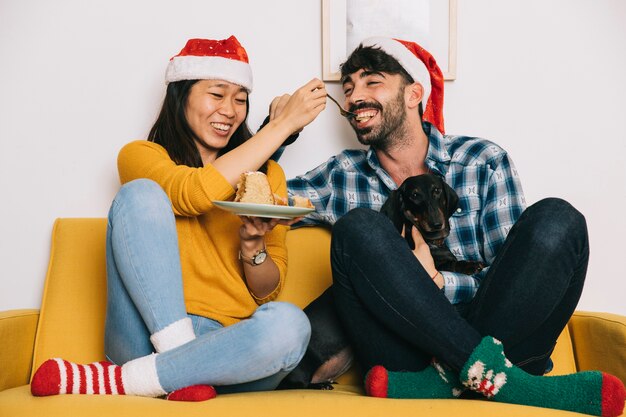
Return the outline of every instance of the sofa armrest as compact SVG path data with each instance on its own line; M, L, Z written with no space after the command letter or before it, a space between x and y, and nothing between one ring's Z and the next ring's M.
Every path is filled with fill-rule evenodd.
M626 383L626 317L617 314L576 311L568 324L572 338L574 354L578 370L600 370L615 375Z
M39 310L31 309L26 310L12 310L0 312L0 391L29 383L33 356L34 343L39 315Z

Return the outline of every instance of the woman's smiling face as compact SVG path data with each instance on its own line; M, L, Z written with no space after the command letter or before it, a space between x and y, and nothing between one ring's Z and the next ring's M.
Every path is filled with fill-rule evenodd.
M246 115L246 104L248 93L244 87L222 80L200 80L192 86L185 107L185 117L190 127L197 137L196 144L203 160L208 156L210 160L214 160L219 150L225 147L233 134L245 119Z

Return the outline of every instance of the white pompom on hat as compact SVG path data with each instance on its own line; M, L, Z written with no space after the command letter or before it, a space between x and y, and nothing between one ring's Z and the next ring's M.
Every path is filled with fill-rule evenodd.
M193 80L216 79L227 81L244 87L248 92L252 92L253 82L252 72L247 53L235 36L231 36L227 39L221 40L197 39L190 39L178 55L171 58L166 71L165 79L166 83L184 80Z
M432 55L427 51L416 43L392 38L382 37L372 37L364 40L360 43L365 47L376 47L396 59L399 63L415 81L421 84L424 91L422 101L424 114L423 115L424 120L430 122L442 133L444 133L443 110L443 89L444 83L443 74Z

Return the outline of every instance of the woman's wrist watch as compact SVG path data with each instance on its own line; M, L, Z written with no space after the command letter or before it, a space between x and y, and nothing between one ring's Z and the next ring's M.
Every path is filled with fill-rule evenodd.
M253 266L257 266L262 264L267 258L267 251L264 245L263 249L259 250L251 257L245 256L240 249L238 258L242 261L247 263Z

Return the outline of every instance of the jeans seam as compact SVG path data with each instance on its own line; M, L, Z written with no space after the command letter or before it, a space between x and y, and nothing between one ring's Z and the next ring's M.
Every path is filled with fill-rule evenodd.
M385 304L401 318L413 328L417 329L417 326L414 324L406 317L402 314L389 303L386 299L377 289L363 272L358 265L355 264L354 266L364 278L370 287Z
M128 231L125 216L121 215L120 220L124 234L124 248L128 257L130 265L134 273L137 278L141 278L141 274L139 274L137 269L135 266L134 258L131 254L131 252L127 244L126 237L128 235ZM156 314L152 307L152 306L149 302L147 306L152 316L151 319L154 325ZM144 290L143 279L138 279L138 283L139 282L143 283L139 286L142 296L147 299L148 299L147 295ZM146 319L140 314L145 323ZM126 285L123 279L122 282L126 287ZM148 329L150 334L152 332ZM121 214L117 214L118 216Z
M540 355L536 355L515 363L516 366L520 367L525 365L529 363L548 358L551 356L551 352L547 352L545 353Z

